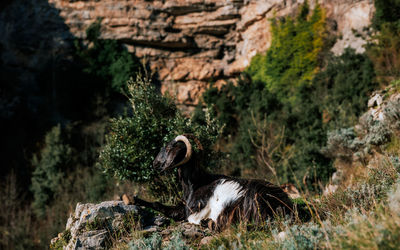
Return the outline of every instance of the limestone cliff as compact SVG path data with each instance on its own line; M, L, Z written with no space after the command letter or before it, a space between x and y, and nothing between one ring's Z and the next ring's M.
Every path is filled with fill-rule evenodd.
M68 28L65 32L79 38L84 38L86 28L98 18L103 18L102 38L118 40L126 45L128 49L139 57L147 60L160 79L162 92L168 91L177 96L178 102L187 106L195 105L208 82L233 78L245 68L256 53L266 51L270 44L271 36L269 25L269 18L283 16L295 13L302 0L179 0L157 0L153 1L139 0L87 0L83 1L69 0L46 0L52 7L56 9ZM373 0L324 0L319 2L326 10L331 28L343 39L338 41L332 49L334 53L339 54L345 47L352 46L362 53L364 41L353 34L353 30L361 31L365 26L369 25L373 12ZM8 22L3 18L7 14L1 13L0 22Z

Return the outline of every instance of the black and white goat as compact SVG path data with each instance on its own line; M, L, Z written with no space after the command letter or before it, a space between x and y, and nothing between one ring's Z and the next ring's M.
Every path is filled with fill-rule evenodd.
M178 168L179 177L183 190L183 198L181 203L176 206L166 206L157 202L148 202L136 197L130 199L124 195L124 202L152 208L175 220L186 220L191 223L196 224L212 220L213 228L221 230L233 222L244 221L258 223L265 221L268 217L272 217L277 213L292 213L293 206L287 195L281 188L263 180L252 180L242 179L221 175L210 174L201 168L200 163L199 155L194 152L188 138L193 139L197 145L199 149L203 150L200 143L193 135L180 135L161 149L153 163L153 167L161 172L169 170L174 168Z

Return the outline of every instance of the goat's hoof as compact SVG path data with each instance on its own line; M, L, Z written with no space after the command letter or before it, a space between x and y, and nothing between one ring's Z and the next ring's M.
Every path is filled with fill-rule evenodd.
M132 199L129 199L128 195L124 194L122 197L122 199L125 205L131 205L134 203L130 200Z

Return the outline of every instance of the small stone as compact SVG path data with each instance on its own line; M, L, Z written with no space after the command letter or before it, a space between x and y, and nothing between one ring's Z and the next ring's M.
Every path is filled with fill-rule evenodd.
M283 241L286 237L287 233L286 235L286 232L283 231L279 233L275 238L276 240Z
M213 236L209 236L205 237L201 240L199 244L200 244L200 246L204 245L208 245L214 238Z
M169 229L163 229L165 230L161 231L161 233L160 233L163 237L168 235L172 233L173 232Z

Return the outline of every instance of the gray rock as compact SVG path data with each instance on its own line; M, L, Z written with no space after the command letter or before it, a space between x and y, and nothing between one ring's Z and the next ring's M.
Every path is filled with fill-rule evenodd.
M121 201L106 201L99 204L90 204L92 203L84 204L78 203L76 207L74 215L70 216L67 222L66 230L70 230L72 238L76 237L79 233L87 227L94 223L99 224L104 224L105 221L111 222L109 226L111 230L116 230L113 226L118 226L124 215L130 212L139 213L139 209L133 205L126 205Z
M133 205L126 205L121 201L107 201L97 204L93 204L89 203L85 204L78 203L74 212L68 219L65 232L69 232L70 236L67 245L62 248L67 249L102 249L107 248L107 245L113 232L123 230L127 223L134 223L135 219L131 222L131 218L126 216L132 213L134 217L139 217L148 218L147 221L141 221L139 224L146 226L150 226L143 223L150 223L158 220L158 224L162 225L162 220L167 221L163 218L152 218L137 206ZM53 246L58 240L62 240L63 232L59 236L51 241Z
M106 247L107 239L109 235L107 230L97 230L95 231L91 231L82 233L82 235L80 235L75 239L77 240L71 240L69 244L67 245L66 249L91 249L95 250L99 249L103 249Z
M115 235L121 235L121 233L129 233L132 229L141 231L145 235L151 235L155 233L160 233L164 239L170 238L171 234L176 231L180 231L185 239L198 239L210 235L209 229L205 229L187 222L182 222L173 227L166 228L169 224L170 220L162 216L154 214L134 205L127 205L122 201L106 201L98 204L87 203L87 204L78 203L75 210L70 216L67 222L66 230L58 235L58 237L51 240L51 246L58 246L63 245L63 249L73 250L84 249L102 249L109 248L111 243L120 239L115 239Z

